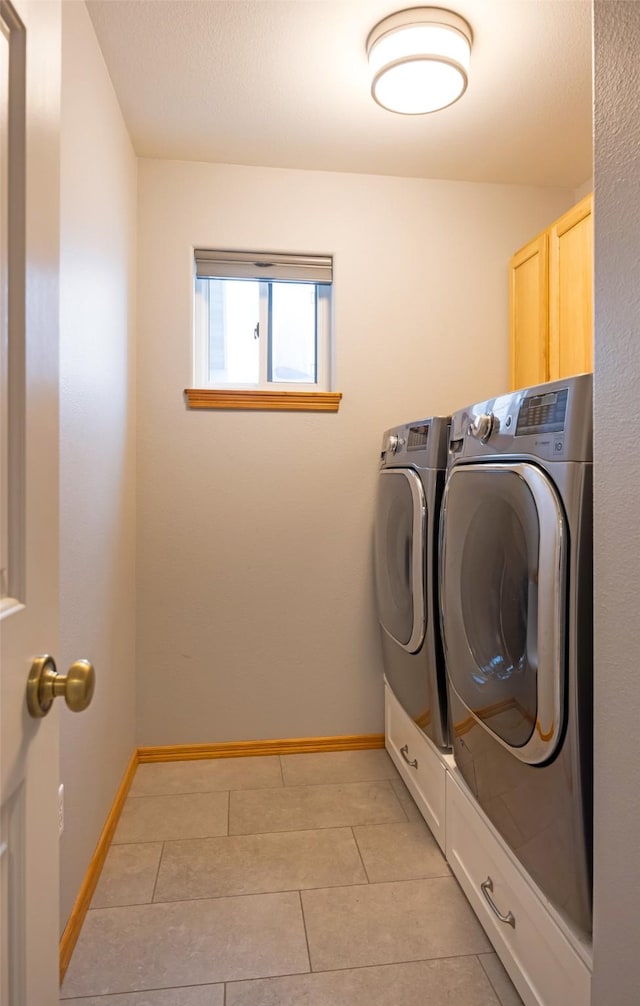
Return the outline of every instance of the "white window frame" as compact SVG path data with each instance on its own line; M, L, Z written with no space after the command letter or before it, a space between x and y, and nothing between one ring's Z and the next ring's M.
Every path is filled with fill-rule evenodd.
M333 372L333 331L332 282L319 281L295 274L303 269L297 263L313 262L313 256L279 255L264 253L250 253L200 252L194 249L194 334L193 369L194 387L205 389L232 390L327 392L332 390ZM255 383L215 382L210 380L210 279L256 279L260 284L259 337L259 381ZM288 382L268 380L270 334L269 327L268 290L270 283L284 281L289 267L292 273L290 282L314 283L316 291L316 381ZM234 258L230 264L225 262L223 267L226 271L220 276L199 277L196 264L199 255L207 255ZM267 269L261 266L261 275L247 275L254 263L276 259L276 275L264 279L262 274ZM321 260L328 261L332 276L332 258L324 255ZM233 275L235 259L238 275Z

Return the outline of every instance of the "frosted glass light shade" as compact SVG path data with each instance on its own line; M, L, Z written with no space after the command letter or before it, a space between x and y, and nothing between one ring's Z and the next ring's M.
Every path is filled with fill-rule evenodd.
M387 17L373 29L367 41L367 49L372 79L371 91L374 98L380 105L392 111L408 114L423 114L443 108L455 102L466 91L472 36L471 29L465 20L452 12L436 8L413 8Z

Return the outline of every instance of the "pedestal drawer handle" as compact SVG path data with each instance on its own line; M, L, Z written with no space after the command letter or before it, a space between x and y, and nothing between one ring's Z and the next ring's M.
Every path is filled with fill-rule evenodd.
M515 929L516 923L515 917L510 910L506 915L501 913L490 895L493 891L493 883L492 879L489 875L486 880L480 884L482 893L494 913L499 920L504 923L511 926Z
M400 753L407 764L416 769L418 768L418 764L417 759L410 759L408 753L408 744L400 748Z

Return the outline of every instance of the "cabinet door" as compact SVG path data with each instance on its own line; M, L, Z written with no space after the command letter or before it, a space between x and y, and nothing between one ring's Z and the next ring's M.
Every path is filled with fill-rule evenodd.
M549 379L553 380L593 370L593 311L592 307L593 267L593 229L592 206L593 198L590 194L560 218L550 229L549 246Z
M530 242L513 256L510 263L510 329L511 335L510 358L511 364L510 377L512 390L530 386L549 380L548 346L548 235L544 233Z

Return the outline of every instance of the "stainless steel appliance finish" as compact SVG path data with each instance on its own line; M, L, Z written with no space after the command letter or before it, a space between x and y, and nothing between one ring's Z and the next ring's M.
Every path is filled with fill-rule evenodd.
M481 806L536 883L560 912L584 931L591 930L592 769L592 375L583 375L496 398L457 412L452 418L447 480L443 500L441 552L441 608L453 749L456 763Z
M446 692L439 623L437 582L439 519L448 445L449 419L441 416L416 421L386 431L383 438L377 496L374 541L376 593L386 679L402 706L439 749L448 747Z

